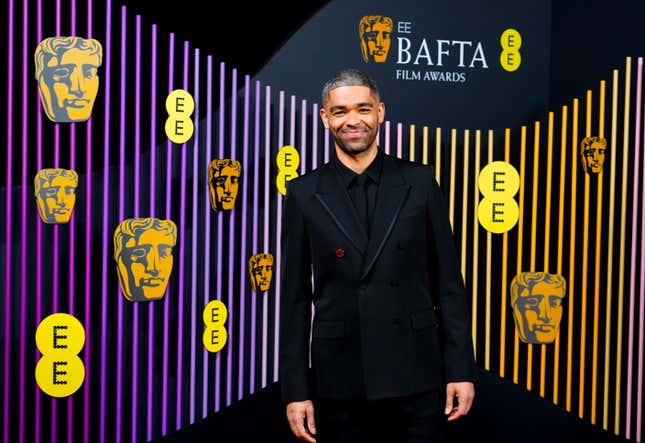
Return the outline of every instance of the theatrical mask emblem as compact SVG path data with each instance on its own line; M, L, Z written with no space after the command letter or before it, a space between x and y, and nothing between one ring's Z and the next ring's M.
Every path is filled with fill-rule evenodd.
M125 298L130 301L147 301L160 299L164 296L173 267L173 249L176 243L177 233L176 225L170 220L162 220L154 218L125 219L114 231L114 256L121 289Z
M215 159L210 164L208 173L209 181L210 200L213 211L228 211L232 210L235 203L238 192L240 175L241 175L241 164L237 160L227 159Z
M607 142L604 138L596 136L590 136L592 137L587 137L582 140L580 148L583 170L588 174L597 174L602 172L606 149L607 147Z
M60 224L69 222L75 205L76 197L76 190L78 183L78 174L73 170L53 168L51 169L43 169L38 172L34 180L34 192L40 217L43 222L49 224Z
M542 272L524 272L517 275L511 283L511 303L516 329L521 340L526 343L537 344L545 344L552 343L556 338L563 312L561 303L566 291L565 279L561 276Z
M369 63L369 62L382 63L386 61L389 51L391 43L391 37L393 26L393 22L390 17L374 15L375 16L365 16L360 20L359 27L359 35L361 43L361 49L364 62Z
M67 122L81 122L89 120L99 87L98 69L102 63L102 46L97 40L80 38L75 36L46 38L38 45L35 54L35 77L38 83L42 106L48 118L54 122L60 123Z
M248 262L249 270L249 276L252 289L257 292L261 292L268 291L270 287L272 279L274 258L272 254L256 254L251 257Z

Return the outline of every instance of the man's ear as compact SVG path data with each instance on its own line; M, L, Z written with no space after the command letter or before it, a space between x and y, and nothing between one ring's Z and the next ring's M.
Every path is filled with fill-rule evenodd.
M383 123L384 122L385 110L385 106L383 102L381 102L379 103L378 112L378 118L379 124Z
M326 112L324 108L321 108L320 111L320 116L325 129L329 129L328 120L328 118Z

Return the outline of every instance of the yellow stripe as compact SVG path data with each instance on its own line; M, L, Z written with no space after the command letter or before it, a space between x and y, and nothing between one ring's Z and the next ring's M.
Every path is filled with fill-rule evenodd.
M411 123L410 127L410 131L409 150L409 157L410 161L414 162L415 160L415 125Z
M588 254L589 243L588 241L589 221L589 191L590 183L589 174L585 173L584 188L583 232L582 272L581 287L581 312L580 317L581 321L580 336L580 356L579 379L579 394L578 415L579 419L584 417L585 377L586 339L587 280ZM591 133L591 121L592 91L588 89L586 100L586 129L585 136L589 137Z
M422 142L422 150L423 148L422 157L422 164L427 165L428 163L428 128L427 126L423 126L422 137L423 137Z
M549 112L548 117L547 154L547 162L546 166L547 170L546 186L545 225L544 258L544 272L549 272L550 233L550 220L552 177L552 169L553 163L552 159L553 149L553 132L554 116L553 112ZM540 351L541 352L540 377L540 396L545 397L545 384L546 362L546 345L542 343Z
M520 185L519 208L518 230L517 251L517 275L522 271L522 240L523 230L524 196L525 163L526 145L526 126L521 126L521 142L520 173ZM515 327L514 342L514 364L513 379L514 383L518 384L519 356L519 336L516 328Z
M500 337L500 377L505 377L505 368L506 330L506 294L507 280L508 252L508 232L504 232L503 237L502 273L501 286L501 302L500 325L501 334ZM504 159L508 164L510 161L510 128L505 128L505 155Z
M473 204L475 217L473 223L473 260L472 293L472 326L473 344L476 345L477 318L478 310L477 302L478 274L479 246L478 242L479 232L479 224L477 219L477 215L479 198L479 192L477 184L477 179L479 175L480 165L481 135L481 131L476 129L475 136L475 144L474 187L474 199ZM476 346L474 346L475 358L477 354Z
M576 221L576 205L572 203L571 207L570 230L570 245L569 249L570 253L569 266L569 306L567 346L567 361L566 410L571 411L572 370L572 356L574 299L575 245ZM571 202L576 202L577 167L578 123L578 109L579 103L578 99L574 99L573 104L572 127L572 139L571 150L572 154L571 177Z
M623 158L622 191L621 222L620 247L619 251L625 251L627 192L629 128L629 123L631 88L631 57L626 57L625 86L625 103L623 116L624 120L623 135ZM625 254L620 254L619 269L619 281L617 311L617 335L616 342L617 348L616 353L615 390L615 410L614 433L619 436L620 428L620 405L622 358L622 336L624 292L624 280Z
M492 233L487 230L486 257L486 290L485 313L485 368L488 372L490 369L490 359L491 313L491 282L492 274L491 270L492 258ZM488 130L488 163L493 162L493 130ZM477 183L476 186L478 188Z
M562 276L563 244L564 207L565 193L565 178L566 156L566 146L567 120L568 110L567 106L562 106L562 113L561 139L560 148L561 155L560 160L560 189L559 208L558 233L557 274ZM554 359L553 382L553 400L554 404L558 404L559 370L560 328L556 335L554 346Z
M592 371L591 418L591 423L596 424L597 380L598 343L599 313L600 272L600 259L602 216L603 186L603 173L601 169L597 177L597 196L598 202L596 208L596 240L595 263L594 302L593 325ZM605 88L606 83L603 79L600 83L599 110L599 136L604 137ZM610 275L608 279L612 279Z

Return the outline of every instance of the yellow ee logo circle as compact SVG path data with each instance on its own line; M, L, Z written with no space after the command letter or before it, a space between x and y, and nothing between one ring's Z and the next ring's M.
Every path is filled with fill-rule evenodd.
M500 63L503 69L509 72L514 72L520 67L522 60L521 54L519 50L521 48L522 42L521 34L517 30L510 28L503 32L500 38L500 42L502 49L500 56Z
M36 365L35 376L38 386L47 394L53 397L66 397L77 391L83 383L85 376L84 364L77 354L82 350L85 340L85 332L81 323L74 316L64 313L55 313L42 320L37 329L35 338L37 347L43 355Z
M208 351L214 353L220 351L226 343L228 337L226 328L224 326L228 316L227 308L220 300L213 300L206 305L203 312L203 320L206 326L202 337L204 346Z
M519 207L513 197L519 189L520 183L519 175L516 169L508 163L500 161L496 161L485 166L480 173L478 179L478 187L484 197L478 204L478 219L483 228L493 233L503 233L512 229L519 219Z
M300 164L299 152L292 145L286 145L279 150L276 158L276 162L279 172L276 178L276 186L278 190L282 195L286 195L286 182L298 176L298 168Z
M165 124L165 131L167 136L173 143L180 144L186 143L192 136L194 131L194 126L190 117L194 110L195 104L193 98L190 93L184 90L178 89L171 92L168 96L165 104L167 112L170 115Z

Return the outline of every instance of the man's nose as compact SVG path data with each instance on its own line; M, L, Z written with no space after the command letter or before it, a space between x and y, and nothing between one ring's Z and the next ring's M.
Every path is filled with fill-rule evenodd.
M65 191L62 189L56 193L56 202L58 206L65 206L65 197L64 199Z
M228 194L231 192L231 184L229 180L226 180L224 183L224 192Z
M157 252L153 250L147 255L146 266L146 272L153 275L157 275L159 272L159 256Z
M71 92L79 96L82 96L85 90L85 79L80 69L75 69L72 73L70 77L70 92Z
M539 311L539 319L544 322L550 322L551 320L551 308L548 302L541 302L538 307Z

